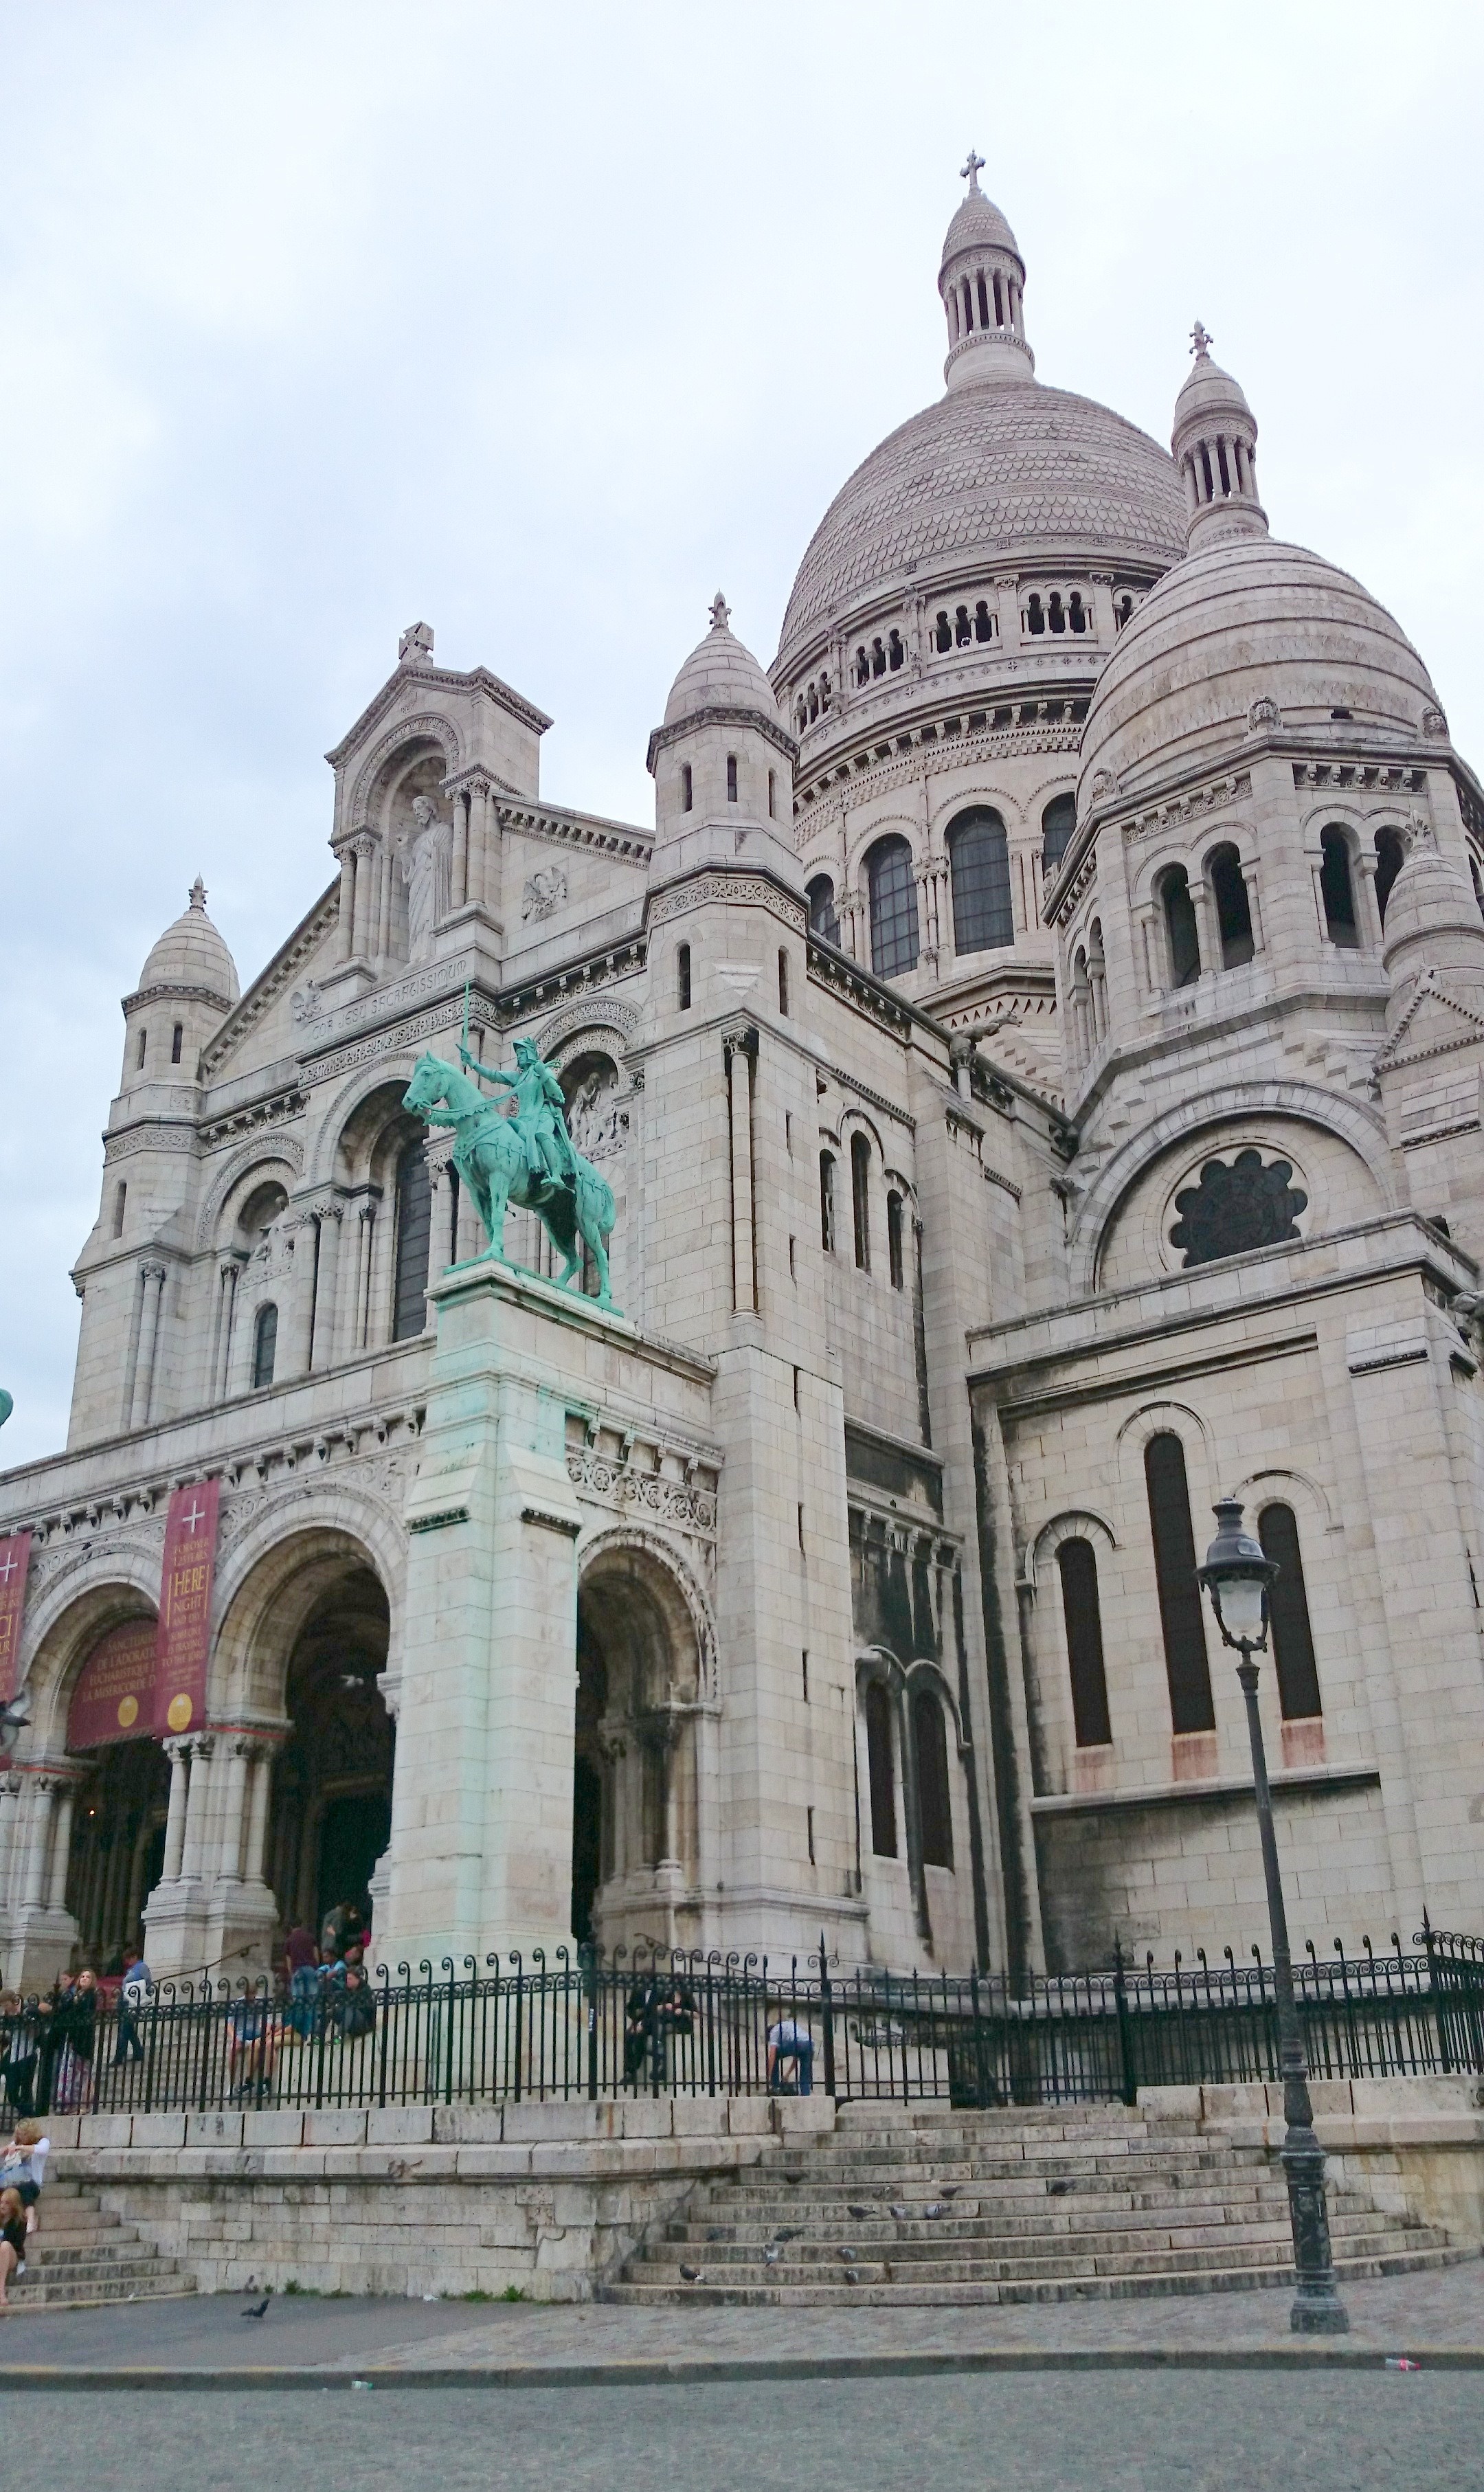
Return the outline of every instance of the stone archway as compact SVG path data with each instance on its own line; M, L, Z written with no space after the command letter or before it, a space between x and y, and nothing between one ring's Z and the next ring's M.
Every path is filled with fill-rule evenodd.
M704 1640L677 1575L658 1553L620 1537L596 1546L579 1577L574 1773L573 1923L575 1934L610 1949L643 1941L686 1944L698 1939L699 1772L698 1736L707 1677Z
M391 1620L386 1592L368 1563L350 1561L326 1584L298 1627L287 1661L283 1702L290 1729L275 1763L265 1872L283 1929L300 1920L316 1935L332 1906L344 1903L369 1914L371 1876L390 1839L395 1732L379 1684L386 1663Z

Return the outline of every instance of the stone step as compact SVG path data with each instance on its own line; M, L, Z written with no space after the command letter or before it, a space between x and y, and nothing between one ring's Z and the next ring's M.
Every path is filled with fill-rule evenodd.
M1099 2256L1158 2242L1196 2245L1256 2240L1287 2240L1291 2234L1287 2205L1272 2208L1264 2218L1224 2218L1219 2209L1207 2210L1208 2220L1182 2220L1177 2210L1152 2211L1143 2219L1099 2226L965 2223L857 2225L845 2232L837 2227L786 2228L798 2234L785 2244L756 2236L730 2237L724 2228L671 2223L662 2239L635 2257L685 2255L688 2261L760 2260L769 2247L779 2246L791 2260L819 2256L835 2259L845 2248L863 2256L942 2257L966 2244L1012 2249L1024 2242L1065 2243L1073 2239ZM1330 2230L1335 2241L1377 2230L1378 2219L1373 2210L1330 2213Z
M727 2286L617 2282L597 2288L596 2299L632 2306L660 2306L690 2302L712 2306L892 2306L941 2307L1151 2298L1169 2295L1293 2286L1291 2263L1268 2266L1186 2268L1156 2274L1091 2276L1064 2274L1041 2279L987 2282L923 2282L859 2285L814 2283L785 2288L777 2285ZM1419 2252L1387 2250L1383 2255L1337 2259L1334 2269L1340 2284L1430 2270L1459 2263L1472 2253L1452 2247Z
M905 2269L921 2281L1035 2280L1059 2274L1097 2276L1148 2274L1281 2264L1286 2259L1291 2236L1275 2227L1263 2237L1240 2236L1213 2243L1098 2244L1060 2241L1034 2255L1023 2249L995 2255L993 2245L968 2243L914 2257L906 2246L884 2259L872 2251L846 2260L836 2248L798 2255L800 2244L788 2244L788 2256L761 2274L757 2258L727 2259L724 2244L692 2262L716 2280L730 2274L779 2286L821 2281L830 2273L876 2282L900 2279ZM1337 2254L1350 2259L1381 2256L1393 2248L1418 2253L1446 2247L1443 2237L1423 2227L1395 2241L1384 2224L1375 2220L1369 2230L1358 2230L1337 2246ZM631 2280L680 2281L680 2260L652 2250L631 2264Z

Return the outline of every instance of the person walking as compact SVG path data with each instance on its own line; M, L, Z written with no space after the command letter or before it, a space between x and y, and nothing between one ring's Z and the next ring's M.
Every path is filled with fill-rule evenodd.
M114 2066L122 2065L128 2056L140 2062L146 2056L136 2021L147 2005L153 1987L153 1979L143 1954L143 1936L139 1933L126 1952L126 1962L118 1999L116 2043L113 2059Z

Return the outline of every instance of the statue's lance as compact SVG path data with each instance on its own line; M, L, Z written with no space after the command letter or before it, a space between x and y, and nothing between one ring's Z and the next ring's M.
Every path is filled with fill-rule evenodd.
M463 1000L462 1040L462 1050L466 1053L468 1049L469 1035L470 980L466 977Z

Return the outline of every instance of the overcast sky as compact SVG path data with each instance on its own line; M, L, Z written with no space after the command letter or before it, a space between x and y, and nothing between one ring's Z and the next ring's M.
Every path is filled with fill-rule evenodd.
M552 715L542 783L551 798L648 821L645 737L721 584L742 638L769 660L794 567L832 492L882 434L941 391L937 255L971 141L1027 260L1026 323L1042 377L1102 399L1165 441L1198 313L1259 415L1263 493L1275 528L1354 570L1417 640L1464 751L1484 760L1484 476L1479 448L1482 11L1475 5L1039 6L757 5L503 7L494 0L0 0L0 834L6 901L0 994L0 1378L17 1400L0 1453L16 1464L63 1442L77 1322L68 1270L97 1213L101 1128L119 1076L121 997L198 869L246 985L331 876L329 748L393 668L401 627L426 616L448 665L488 664Z

